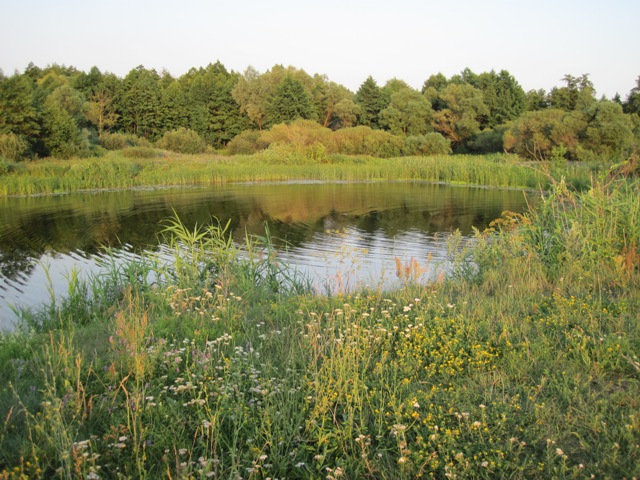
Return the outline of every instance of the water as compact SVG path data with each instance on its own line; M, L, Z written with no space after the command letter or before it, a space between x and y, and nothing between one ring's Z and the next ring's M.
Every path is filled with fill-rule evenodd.
M519 191L402 182L390 183L305 183L239 184L212 188L158 189L86 193L39 197L0 198L0 329L9 329L16 318L9 305L39 306L66 291L67 278L74 268L85 274L97 272L103 246L111 246L119 257L126 259L145 251L158 250L162 245L161 232L166 221L175 211L186 226L209 224L215 216L224 224L228 221L235 240L242 244L246 233L264 235L266 224L280 252L280 258L311 277L317 289L342 289L365 284L374 285L396 281L396 257L406 264L414 257L421 265L442 266L446 256L446 238L458 228L463 235L471 235L473 226L482 229L506 210L521 212L526 208L525 195Z

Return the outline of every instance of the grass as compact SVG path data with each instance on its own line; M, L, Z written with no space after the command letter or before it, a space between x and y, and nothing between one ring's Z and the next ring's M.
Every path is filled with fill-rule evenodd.
M71 296L54 307L27 317L23 330L0 337L0 478L536 478L631 478L640 476L640 302L639 287L640 201L638 180L618 179L578 192L559 181L546 199L525 215L506 213L486 231L478 232L472 245L452 239L451 254L456 263L450 276L425 285L412 281L411 262L398 269L405 285L396 291L371 290L331 295L314 295L304 281L279 263L268 238L249 238L243 248L227 241L224 224L186 230L177 218L168 220L166 232L172 254L171 262L150 256L137 264L121 266L84 285L71 276Z
M85 190L126 188L149 186L178 186L197 185L208 186L231 182L310 180L333 181L370 181L413 180L513 188L548 189L551 184L551 175L558 177L563 174L571 184L581 188L587 188L593 172L585 165L526 164L512 155L405 157L387 159L330 155L320 161L301 158L274 159L265 154L229 157L206 155L183 155L157 151L157 155L147 155L132 158L124 151L111 152L102 158L90 159L64 160L47 159L18 165L0 177L0 195L24 195L47 194Z

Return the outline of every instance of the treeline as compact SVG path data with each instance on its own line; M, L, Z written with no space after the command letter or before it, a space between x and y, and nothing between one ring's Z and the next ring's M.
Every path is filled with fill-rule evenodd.
M638 149L640 142L640 76L624 101L621 97L597 99L590 77L565 75L563 87L526 92L508 71L475 73L468 69L447 79L443 74L430 75L420 91L395 78L380 86L369 76L355 93L321 75L309 75L303 70L277 65L263 74L250 67L242 74L227 70L219 61L204 68L193 69L178 78L139 66L122 78L94 67L88 72L57 65L40 68L31 64L22 72L7 76L0 72L0 156L12 161L51 156L63 158L101 155L106 149L121 149L130 146L151 146L186 153L223 149L230 153L250 153L270 148L280 154L285 145L302 147L310 156L327 152L384 156L448 153L485 153L506 151L537 160L556 158L583 160L598 158L618 158Z

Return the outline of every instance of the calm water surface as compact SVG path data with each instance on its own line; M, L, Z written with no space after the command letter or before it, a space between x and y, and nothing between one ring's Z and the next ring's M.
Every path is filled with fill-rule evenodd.
M123 258L132 257L144 251L157 251L161 246L163 223L176 212L185 225L208 224L215 217L226 223L229 219L233 237L240 244L247 233L263 235L267 224L282 258L310 277L318 290L347 288L359 285L392 285L395 280L395 257L407 262L414 258L424 265L431 254L430 265L443 267L446 255L446 238L458 228L463 235L472 234L472 227L483 228L505 210L520 212L526 208L526 199L521 191L398 182L394 183L333 183L239 184L212 188L137 190L75 194L41 197L0 198L0 329L9 329L16 318L9 305L37 306L50 301L51 294L64 294L71 269L76 268L85 274L97 272L103 246L111 246Z

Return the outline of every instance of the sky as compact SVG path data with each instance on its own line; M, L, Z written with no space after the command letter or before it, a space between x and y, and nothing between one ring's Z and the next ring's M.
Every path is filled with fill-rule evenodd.
M88 0L0 0L0 67L6 76L23 71L31 61L40 68L55 63L87 71L94 66L122 77L139 65L180 76L189 70L220 61L227 69L243 73L250 65L262 73L277 64L303 69L310 74L321 74L355 92L369 75L381 86L394 77L419 90L430 75L442 72L447 78L468 68L475 72L508 70L526 91L564 85L562 78L568 74L575 76L588 74L599 96L628 95L640 74L640 0L482 0L327 0L310 2L303 0L108 0L99 2Z

